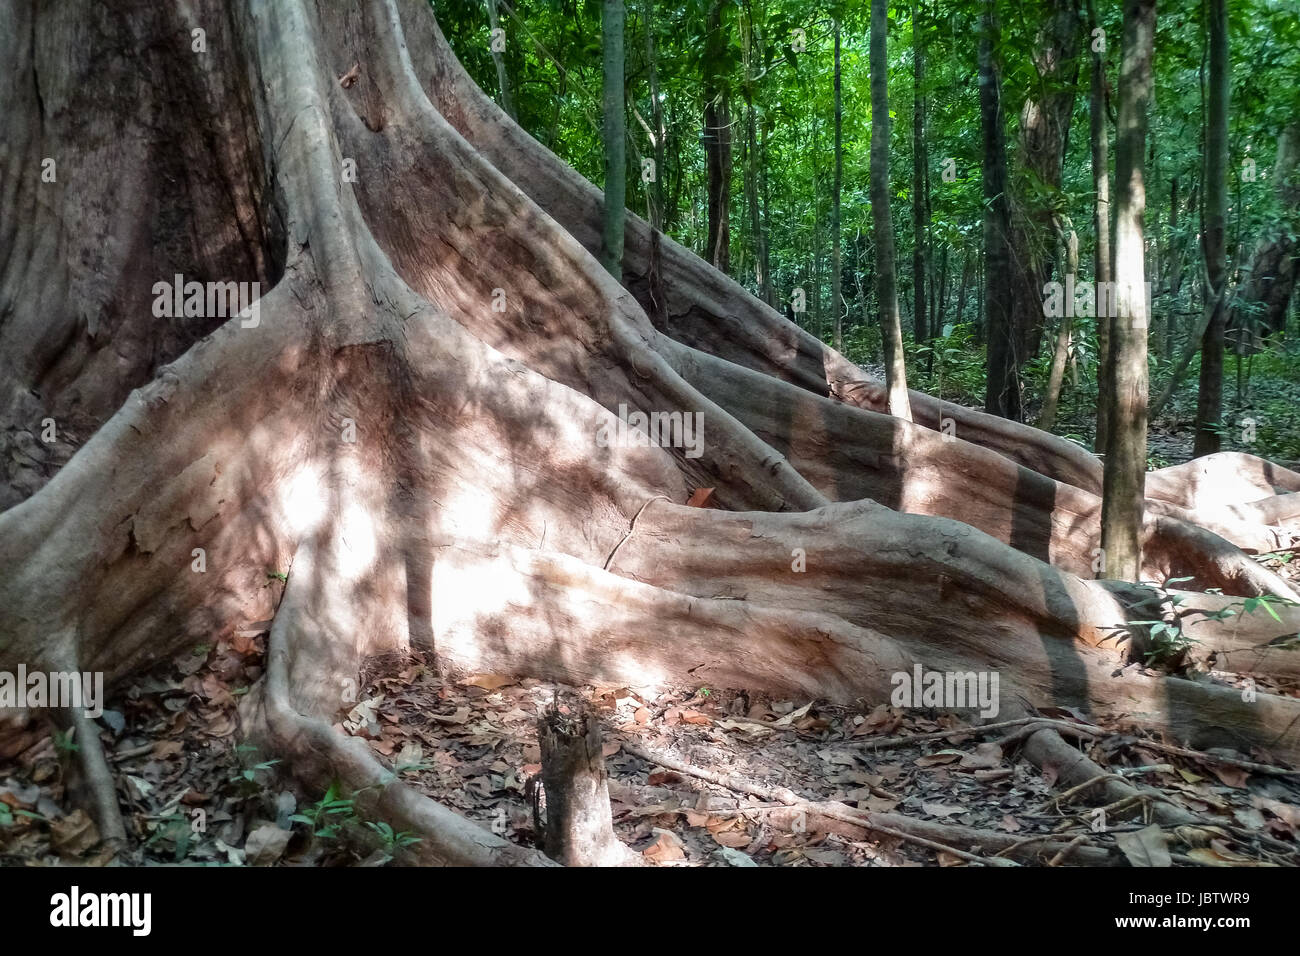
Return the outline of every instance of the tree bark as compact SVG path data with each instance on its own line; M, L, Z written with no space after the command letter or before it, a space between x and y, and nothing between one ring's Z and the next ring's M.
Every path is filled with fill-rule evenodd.
M1300 703L1270 693L1247 705L1237 690L1121 666L1115 636L1146 615L1128 591L1082 578L1100 530L1099 465L1077 446L1024 426L910 393L916 423L886 415L887 388L664 236L665 311L658 328L641 305L655 231L630 212L625 223L624 287L601 266L603 194L524 132L464 73L423 0L198 4L104 18L103 7L17 3L0 51L18 82L0 86L0 161L13 188L0 192L0 485L0 669L102 670L110 690L177 651L271 620L265 676L241 700L242 729L310 787L340 780L367 815L422 837L414 851L424 863L546 866L546 857L495 836L395 778L365 743L332 727L366 657L427 648L450 670L523 674L562 681L731 687L835 699L888 699L894 671L1000 669L1004 691L1034 704L1131 715L1190 744L1223 730L1292 761L1300 757ZM1238 596L1297 594L1232 544L1295 528L1300 475L1248 456L1219 455L1151 475L1143 573ZM177 275L266 283L255 313L155 318L152 287ZM1197 620L1197 638L1271 672L1282 666L1269 639L1300 630L1300 614L1283 607L1282 620ZM699 448L612 441L627 407L704 416ZM209 25L207 59L174 53L195 22ZM65 191L28 173L54 152ZM715 487L718 510L686 505L697 487ZM47 449L32 433L52 417L60 437ZM356 50L368 51L352 83L340 84ZM806 572L790 571L795 549L806 549ZM1226 488L1245 506L1213 507Z
M983 288L984 322L987 350L986 413L1017 421L1022 418L1019 345L1014 320L1012 295L1007 280L1011 268L1010 221L1000 83L993 55L999 41L999 32L992 0L984 0L978 56L981 128L983 147L983 192L985 204L983 231L985 265Z
M1021 108L1015 158L1022 175L1038 185L1031 194L1014 196L1010 208L1010 269L1002 281L1010 283L1011 319L1015 330L1017 355L1023 363L1039 353L1044 322L1043 289L1050 276L1051 255L1056 243L1052 199L1061 189L1064 162L1074 104L1079 58L1081 21L1076 0L1046 0L1032 56L1036 89L1026 98Z
M870 195L872 207L873 233L877 259L877 302L884 345L889 414L910 421L911 411L908 391L898 302L895 245L890 203L889 172L891 122L889 117L887 40L888 22L887 0L872 0L869 53L872 126L870 150Z
M730 274L730 184L732 167L729 98L724 61L727 47L723 19L724 0L713 0L707 13L703 93L705 98L703 138L707 165L707 200L708 228L706 244L708 261L719 271Z
M770 258L763 212L760 208L760 183L765 183L764 154L758 143L756 111L754 100L754 82L752 76L754 47L753 11L750 2L746 0L745 69L746 135L746 199L750 215L750 227L755 258L756 282L760 297L769 305L773 302L770 270Z
M1088 0L1090 44L1092 53L1090 91L1090 139L1094 202L1094 286L1112 282L1110 234L1109 172L1105 64L1105 37L1095 33L1100 27L1095 8L1095 0ZM1103 380L1110 363L1110 324L1107 317L1099 314L1097 318L1098 352L1098 395L1094 449L1104 455L1108 438L1107 431L1112 397Z
M1227 11L1226 0L1208 0L1209 66L1209 109L1204 166L1205 225L1202 240L1208 278L1210 299L1214 303L1209 323L1201 340L1201 356L1194 450L1195 457L1217 453L1221 446L1223 371L1227 306L1223 293L1227 280L1226 244L1228 139L1228 117L1230 90Z
M966 253L962 259L962 266L956 306L955 324L961 324L964 320L968 283L970 276L973 255Z
M831 240L832 244L831 265L831 306L833 317L833 346L838 352L843 346L842 274L841 195L843 171L842 105L841 84L841 37L839 20L834 25L833 85L834 121L834 164L832 190Z
M603 88L602 106L604 157L604 224L601 262L612 277L621 282L625 223L626 189L626 109L624 99L624 32L625 12L623 0L604 0L602 11L602 42Z
M1125 0L1116 149L1116 212L1115 283L1118 302L1111 306L1108 383L1112 396L1103 482L1101 545L1104 558L1104 577L1137 582L1142 570L1142 534L1146 464L1147 412L1147 354L1148 300L1145 292L1144 231L1145 188L1143 163L1152 83L1151 63L1155 18L1155 0Z
M538 807L541 800L545 802L544 843L546 854L564 866L615 866L631 862L634 856L614 835L600 725L594 716L581 710L565 714L553 705L538 722L538 739L541 756L541 791L534 793L534 816L539 817Z
M1297 167L1300 163L1300 120L1286 126L1279 135L1277 154L1273 170L1274 189L1281 212L1281 221L1256 243L1248 276L1244 281L1236 303L1234 324L1242 328L1246 314L1257 314L1257 320L1265 335L1276 334L1285 331L1288 310L1296 283L1297 275L1296 237L1300 232L1300 182L1296 178Z
M497 76L502 109L513 119L517 119L511 86L503 51L498 49L497 36L504 42L504 30L500 35L496 32L501 29L498 10L498 0L486 0L488 12L490 30L492 35L491 53Z
M923 88L925 73L925 57L918 19L918 3L913 0L912 9L913 53L913 138L912 217L914 238L912 264L913 268L913 319L914 341L918 346L929 340L929 323L927 317L926 284L927 262L925 200L925 182L926 156Z
M644 0L642 10L645 29L647 67L654 135L653 149L654 157L654 179L650 185L651 209L650 227L652 232L650 261L647 276L647 291L650 301L649 314L661 323L666 317L666 297L663 291L661 254L665 196L664 179L666 172L666 134L658 78L658 62L655 34L654 0Z
M1072 324L1071 309L1067 309L1060 319L1044 400L1037 427L1049 431L1054 427L1065 370L1070 348ZM1077 275L1078 265L1078 237L1072 228L1067 235L1062 236L1065 253L1066 274Z

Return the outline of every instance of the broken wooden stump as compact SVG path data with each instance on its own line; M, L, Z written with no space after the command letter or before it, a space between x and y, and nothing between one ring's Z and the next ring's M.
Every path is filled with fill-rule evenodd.
M598 721L582 707L571 713L563 713L553 704L538 722L538 734L541 756L540 793L533 787L534 817L542 846L547 856L567 866L600 866L627 865L637 861L636 855L619 841L614 834L601 732ZM542 825L539 803L544 799L545 821Z

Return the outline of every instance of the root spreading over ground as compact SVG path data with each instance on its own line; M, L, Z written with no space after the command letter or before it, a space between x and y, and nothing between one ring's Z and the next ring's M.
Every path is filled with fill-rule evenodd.
M0 92L9 174L61 156L57 190L28 185L0 196L6 258L0 265L3 464L0 564L0 668L97 671L118 682L192 645L266 631L265 672L241 701L242 733L280 756L296 778L364 794L368 812L422 838L413 853L429 863L546 863L544 856L434 801L334 723L355 704L362 661L377 654L431 654L446 674L500 673L578 685L735 688L779 699L885 702L898 672L997 672L1002 720L1068 711L1087 721L1122 716L1174 745L1234 748L1269 766L1300 759L1300 701L1275 690L1297 667L1278 641L1300 631L1293 585L1251 555L1288 547L1300 526L1300 475L1245 455L1221 455L1150 474L1144 577L1178 591L1095 580L1101 467L1084 449L1044 432L912 393L913 424L886 415L884 386L664 237L664 308L649 308L650 229L630 216L623 284L599 267L600 193L516 126L468 79L419 0L202 4L129 18L85 4L17 4L19 27L0 47L24 82ZM1039 721L1016 745L1069 786L1085 784L1171 825L1189 825L1188 807L1150 799L1120 774L1105 778L1064 728ZM159 321L150 311L153 283L177 273L266 283L255 318ZM57 64L78 21L129 50L207 29L208 56L96 62L108 77L148 76L125 118L111 82L84 83L94 50ZM613 441L631 410L699 422L698 446ZM813 808L813 817L859 831L903 832L907 822L887 812L855 817L841 806ZM83 752L105 834L117 809L94 753ZM1198 658L1259 679L1258 694L1206 676ZM951 847L954 832L916 826L907 837ZM1151 620L1196 645L1153 646ZM45 417L62 424L59 443L33 441ZM1090 848L1057 839L1051 854L1086 858ZM687 505L705 487L716 508ZM1141 666L1154 648L1170 666Z

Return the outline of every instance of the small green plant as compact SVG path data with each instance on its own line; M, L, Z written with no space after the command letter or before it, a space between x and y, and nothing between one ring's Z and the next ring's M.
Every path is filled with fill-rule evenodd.
M355 798L346 798L342 796L339 782L335 781L330 786L321 800L288 818L292 821L306 824L310 829L313 836L322 839L337 839L345 826L354 822L356 817Z
M16 817L22 817L42 822L48 822L47 818L40 814L32 811L12 808L9 804L0 801L0 827L8 827L14 825Z
M73 740L74 732L74 728L70 728L65 731L55 731L52 738L55 749L59 754L69 755L79 751L79 745Z
M277 759L273 759L243 766L229 778L230 782L236 785L242 797L249 797L263 790L269 781L265 779L259 779L259 775L265 774L269 775L271 769L281 761ZM242 765L246 763L245 757L257 753L257 747L243 743L234 748L237 758Z
M395 831L391 825L382 821L367 821L365 825L379 836L386 860L391 859L396 852L421 842L421 838L404 831Z
M287 583L287 573L276 571L272 571L267 573L268 580L278 580L283 583Z
M170 845L174 862L181 862L187 855L193 839L193 832L190 821L186 816L178 812L172 812L159 818L145 844L149 847Z

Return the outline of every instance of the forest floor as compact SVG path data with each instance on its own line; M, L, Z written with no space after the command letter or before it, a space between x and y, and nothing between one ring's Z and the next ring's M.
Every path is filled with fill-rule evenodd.
M1019 756L1014 727L976 730L954 715L869 701L845 708L817 701L773 700L721 688L570 687L494 674L445 677L422 659L372 659L355 707L339 716L338 729L365 739L376 755L406 782L518 844L537 844L527 780L539 771L538 719L550 704L587 708L602 720L615 831L648 864L670 866L966 866L961 856L880 835L851 821L864 810L1030 839L1053 834L1057 842L1115 849L1114 862L1150 853L1144 807L1110 816L1102 833L1086 794L1067 794L1050 767L1041 772ZM97 848L98 834L86 812L74 809L69 754L76 743L34 726L22 752L0 755L0 865L197 864L311 866L383 865L401 856L402 835L362 819L348 794L302 794L279 780L274 762L233 743L239 723L237 701L261 673L266 634L199 648L135 683L100 719L133 845L116 858ZM1143 783L1208 821L1194 845L1172 856L1173 865L1294 865L1300 860L1300 776L1251 772L1226 753L1174 756L1121 716L1095 725L1077 713L1053 711L1042 716L1084 723L1101 731L1087 751L1106 770ZM837 812L834 820L754 793L780 788ZM1019 854L1024 863L1047 864L1049 853ZM1299 687L1263 688L1300 696ZM1249 759L1268 764L1269 754L1256 752Z

